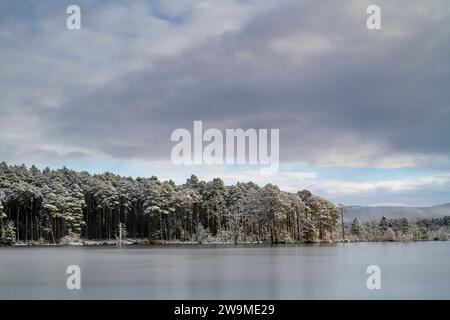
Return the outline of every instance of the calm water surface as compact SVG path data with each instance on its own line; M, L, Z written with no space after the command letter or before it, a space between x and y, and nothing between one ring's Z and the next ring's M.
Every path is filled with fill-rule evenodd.
M121 249L113 247L34 247L0 248L0 299L450 299L450 242L427 242L423 243L377 243L341 244L322 246L280 246L272 247L198 246L126 247ZM66 280L68 276L65 272L68 265L79 265L82 273L82 290L66 290ZM374 264L381 267L381 290L367 290L366 285L366 267Z

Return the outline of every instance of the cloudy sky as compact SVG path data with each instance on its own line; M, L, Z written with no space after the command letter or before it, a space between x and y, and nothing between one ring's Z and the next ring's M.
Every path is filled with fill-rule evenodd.
M450 202L450 7L447 0L347 1L202 0L66 1L19 1L0 2L0 160L8 163L70 168L94 172L111 171L122 175L141 176L155 175L181 183L193 172L204 178L221 177L228 183L251 180L261 184L272 182L289 191L308 189L337 202L366 205L389 204L427 205ZM172 131L177 128L192 129L194 120L202 120L205 128L280 128L280 172L272 176L261 176L259 168L251 166L174 166L170 159ZM366 28L366 6L375 3L381 7L382 30L371 31ZM75 3L81 7L81 30L67 30L66 25L66 7Z

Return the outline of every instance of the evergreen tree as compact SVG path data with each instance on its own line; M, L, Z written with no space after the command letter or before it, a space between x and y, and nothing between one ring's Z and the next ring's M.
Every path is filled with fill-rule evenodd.
M383 215L381 219L380 220L379 225L380 229L384 232L385 231L389 228L391 227L391 222Z
M66 218L69 223L69 229L77 235L81 235L82 227L85 224L83 220L83 210L85 206L85 197L80 187L75 183L71 188L70 192L70 196L67 198L67 202L66 207L67 218Z
M11 245L15 243L16 241L16 236L14 223L11 221L6 221L6 222L4 225L1 234L2 232L2 238L0 239L0 243L6 244L7 245Z
M14 238L20 242L40 241L57 243L68 235L86 239L105 241L115 239L118 224L123 224L129 237L136 239L148 239L152 241L187 241L191 240L236 242L241 241L269 242L273 243L303 241L305 233L309 242L335 234L337 216L335 205L305 190L296 194L282 191L276 186L269 184L262 188L251 182L227 186L218 177L209 182L201 181L194 175L179 187L171 181L159 181L156 177L138 178L123 177L110 173L91 175L87 172L77 172L65 168L54 170L47 168L41 171L33 165L29 170L26 166L9 166L3 161L0 165L0 200L1 204L0 223L4 238Z
M309 219L305 219L303 223L302 229L303 237L304 242L308 243L312 243L316 241L318 237L318 232L314 224Z
M358 218L354 218L352 222L351 229L351 234L355 236L360 239L363 237L364 233L364 229L363 225L359 222Z
M6 213L5 215L3 208L2 201L0 198L0 243L3 243L5 236L4 232L5 227Z

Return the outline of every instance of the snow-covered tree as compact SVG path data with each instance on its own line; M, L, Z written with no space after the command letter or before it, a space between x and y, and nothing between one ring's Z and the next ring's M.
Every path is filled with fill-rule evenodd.
M67 198L66 207L66 219L69 225L69 229L77 235L81 235L82 227L85 224L83 220L83 210L85 206L85 197L80 187L76 184L71 186L69 193L70 196Z
M2 199L0 197L0 243L3 243L4 235L4 228L6 217L7 217L5 213L4 212L2 203Z
M116 234L115 234L117 242L119 246L122 245L124 239L125 240L126 238L128 233L127 232L126 225L123 223L119 223L116 230Z
M304 220L302 226L302 231L303 241L307 243L312 243L316 241L318 237L318 231L315 226L310 219L308 219L308 218Z
M209 242L212 237L208 229L205 229L201 223L199 223L196 228L196 239L199 244L201 244Z
M363 237L364 233L364 229L363 225L359 222L358 218L354 218L352 222L351 228L351 232L352 234L360 239Z
M118 224L124 224L129 237L154 241L227 241L231 242L248 241L278 243L282 242L303 241L307 233L307 241L330 236L335 232L337 215L333 204L305 190L296 194L285 192L271 184L261 187L251 182L227 186L219 177L206 183L194 175L181 185L177 185L172 181L160 181L157 177L139 178L122 177L109 172L93 175L86 172L78 172L65 168L54 170L47 168L41 171L33 165L29 170L25 165L9 166L3 161L0 165L0 201L3 208L0 215L1 230L8 230L9 239L15 226L15 240L22 242L41 241L55 243L68 236L104 241L115 239Z
M391 222L383 215L381 219L380 220L379 225L380 229L384 232L385 231L389 228L391 227Z

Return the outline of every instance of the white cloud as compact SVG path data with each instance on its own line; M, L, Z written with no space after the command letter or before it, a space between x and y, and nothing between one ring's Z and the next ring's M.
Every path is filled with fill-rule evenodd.
M448 189L450 182L450 174L443 174L431 176L423 177L413 180L409 179L399 180L385 180L373 182L340 181L336 180L320 182L315 182L311 187L315 189L322 190L326 193L332 195L364 194L379 192L387 192L392 193L409 192L429 188L444 187Z

